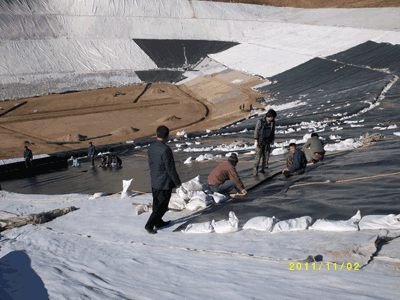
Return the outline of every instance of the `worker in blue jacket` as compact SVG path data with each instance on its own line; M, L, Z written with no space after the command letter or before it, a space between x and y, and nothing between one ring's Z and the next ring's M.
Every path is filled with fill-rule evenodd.
M305 154L299 149L298 149L296 144L295 143L291 143L290 145L289 143L289 148L290 152L294 155L288 155L286 160L287 168L282 171L285 177L289 177L293 175L299 175L304 173L307 164L307 160Z

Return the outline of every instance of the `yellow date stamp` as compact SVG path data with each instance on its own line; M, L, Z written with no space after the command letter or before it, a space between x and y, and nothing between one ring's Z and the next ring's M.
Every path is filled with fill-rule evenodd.
M306 263L299 262L295 263L296 262L293 262L289 263L289 270L293 271L308 270L318 271L322 270L335 271L346 270L351 271L351 270L355 271L359 271L360 269L360 265L358 262L350 263L344 263L340 264L334 263L328 263L318 262L310 263L306 262Z

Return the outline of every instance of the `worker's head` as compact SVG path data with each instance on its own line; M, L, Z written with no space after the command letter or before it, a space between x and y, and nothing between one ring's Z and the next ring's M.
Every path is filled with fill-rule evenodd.
M275 110L271 109L269 109L265 116L265 117L269 122L273 121L276 117L277 114Z
M291 153L295 153L297 149L297 145L294 143L290 143L289 145L289 149Z
M27 151L28 149L28 147L26 146L24 146Z
M88 144L92 146L92 142L88 142L90 143Z
M318 134L317 133L313 133L312 132L311 137L318 137Z
M163 125L162 125L158 127L156 131L157 135L157 138L164 140L167 140L169 135L169 128Z
M238 162L238 158L236 154L234 153L232 153L228 159L229 162L234 166L236 166Z

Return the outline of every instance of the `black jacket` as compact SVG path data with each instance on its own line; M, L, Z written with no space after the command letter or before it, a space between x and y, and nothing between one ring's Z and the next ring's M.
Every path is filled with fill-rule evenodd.
M26 149L25 151L24 149L24 156L25 160L31 160L33 157L32 151L30 149Z
M266 142L271 145L274 141L275 137L275 121L270 122L265 119L266 118L262 118L257 121L257 122L254 135L255 140L257 140L259 145L263 144L263 139L265 135L267 137Z
M148 159L150 170L151 180L151 184L152 188L160 190L169 190L181 184L180 179L176 171L174 159L172 151L164 142L158 140L151 145L148 150Z

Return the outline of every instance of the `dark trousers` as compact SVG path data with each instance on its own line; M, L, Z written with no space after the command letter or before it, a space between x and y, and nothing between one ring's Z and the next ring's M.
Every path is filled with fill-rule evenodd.
M311 149L306 148L302 150L306 156L307 162L315 162L322 161L324 157L324 153L315 153L310 150Z
M25 160L25 164L27 169L33 168L33 166L32 161L28 159L29 160Z
M211 185L209 184L210 189L213 193L218 192L218 193L227 195L228 194L234 189L237 191L235 192L240 192L240 190L233 181L229 180L225 181L225 182L218 186Z
M90 157L91 159L91 163L93 167L94 165L94 155L91 155Z
M257 147L256 148L256 155L254 161L253 173L258 173L258 168L261 158L262 160L261 171L264 171L266 167L267 169L268 167L269 158L271 151L271 146L269 143L263 142L262 144Z
M153 229L155 225L161 224L162 220L162 218L168 209L169 202L171 197L172 190L160 190L152 188L153 202L153 210L145 226L146 229L149 228Z

